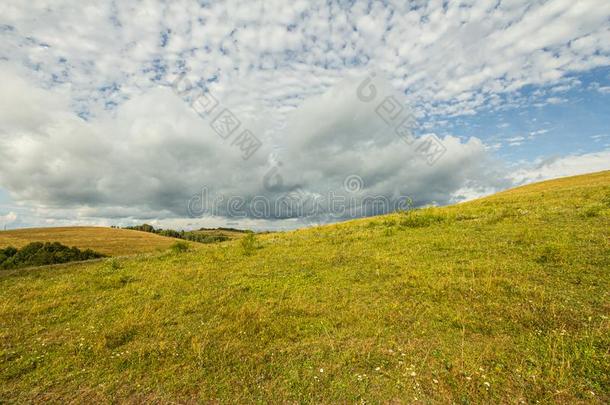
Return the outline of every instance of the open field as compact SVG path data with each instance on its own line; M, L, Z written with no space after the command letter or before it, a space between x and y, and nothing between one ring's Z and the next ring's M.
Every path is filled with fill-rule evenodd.
M157 235L143 232L113 228L97 227L60 227L56 228L36 228L5 231L0 231L0 248L11 246L20 248L32 242L59 242L70 247L75 246L81 249L90 249L111 256L118 256L161 251L166 249L176 242L176 239L164 237Z
M426 209L295 231L257 236L257 248L248 255L239 240L220 244L192 245L191 250L59 267L0 272L0 402L219 402L223 403L268 402L332 403L336 402L469 403L609 403L610 394L610 171L531 185L452 207ZM140 231L142 237L157 239Z

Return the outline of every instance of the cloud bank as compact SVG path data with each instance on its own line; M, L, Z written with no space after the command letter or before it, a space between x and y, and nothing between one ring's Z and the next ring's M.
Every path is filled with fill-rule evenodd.
M483 143L474 137L464 142L454 137L445 137L442 141L447 150L435 165L430 165L420 153L401 139L376 113L375 104L364 104L357 96L359 79L343 81L326 93L313 97L288 116L284 129L273 137L263 138L263 145L250 159L244 160L238 150L215 133L207 121L203 119L169 88L159 87L126 102L117 109L85 121L70 111L70 99L64 89L42 90L4 66L0 74L10 78L11 87L5 91L20 95L18 114L8 101L0 111L3 124L0 140L0 181L16 200L54 208L87 207L90 215L102 217L187 217L187 201L204 187L215 196L240 196L247 202L261 196L273 201L294 190L320 196L332 191L348 196L344 183L350 174L362 179L361 192L394 200L401 196L409 196L417 204L447 204L456 190L467 183L486 183L490 165ZM257 133L264 133L265 129L260 122L252 121L246 124ZM270 211L266 218L280 218L282 213Z
M323 1L205 2L144 0L83 4L67 0L57 2L8 0L0 4L0 73L4 80L0 93L0 186L9 192L14 202L47 219L77 218L183 218L188 215L188 201L204 188L219 196L240 196L247 202L261 196L273 200L290 193L316 197L334 191L346 197L345 178L357 176L367 194L395 199L408 195L416 205L443 204L471 198L526 181L608 168L605 152L566 156L508 169L492 155L494 147L473 136L444 135L440 138L447 152L432 166L368 105L355 96L360 81L373 71L387 76L388 92L413 110L420 136L436 134L442 120L525 105L559 105L564 99L556 94L581 85L572 75L610 65L610 3L592 0L508 1L419 2L377 1L329 2ZM231 141L221 139L208 123L170 88L171 81L186 71L197 89L209 91L261 140L262 147L247 161ZM523 94L527 86L547 87L552 90ZM269 221L284 217L278 212L269 212ZM269 185L270 175L281 183ZM597 85L603 95L607 86Z

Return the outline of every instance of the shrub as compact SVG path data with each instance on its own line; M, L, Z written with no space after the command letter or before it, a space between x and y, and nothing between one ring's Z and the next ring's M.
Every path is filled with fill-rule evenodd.
M185 242L181 241L179 241L175 243L169 248L175 253L183 253L188 251L189 249L189 244Z
M111 258L107 263L111 270L118 270L122 268L122 266L120 262L115 258Z
M401 226L413 228L426 227L443 222L445 219L445 217L436 213L431 209L424 209L422 210L417 210L405 212L404 217L400 223Z
M549 245L547 244L542 247L539 251L538 255L535 259L536 262L540 264L552 263L556 263L561 261L561 253L558 247L553 245Z
M160 230L157 232L153 232L162 236L176 238L182 238L181 233L177 231L173 230Z
M58 242L49 242L45 243L39 242L33 242L20 249L10 247L0 250L0 268L7 269L46 265L88 260L98 258L106 256L88 249L82 251L75 247L70 248Z
M191 241L202 243L214 243L229 240L229 237L224 235L210 235L195 233L188 232L183 235L184 239Z
M386 227L392 227L396 225L396 220L394 219L385 219L382 224Z
M147 224L143 224L141 225L126 227L124 228L127 229L140 231L152 233L156 233L160 231L161 230L157 230L151 225Z
M252 255L252 254L256 248L256 239L254 234L253 233L249 233L244 237L242 238L240 242L244 255L248 256Z
M591 218L599 216L602 210L603 210L603 206L598 204L594 205L586 206L582 212L582 216L586 218Z
M135 230L157 234L162 236L202 243L213 243L225 241L230 239L228 236L220 234L204 234L193 232L178 231L169 229L165 230L161 229L156 229L152 226L148 224L144 224L142 225L127 227L125 229ZM230 228L217 228L216 231L230 230L236 232L245 232L247 231L233 230ZM201 228L200 231L208 231L211 229Z
M486 222L491 225L499 223L505 220L505 219L517 217L520 214L517 210L511 207L505 207L501 209L494 210L488 218Z

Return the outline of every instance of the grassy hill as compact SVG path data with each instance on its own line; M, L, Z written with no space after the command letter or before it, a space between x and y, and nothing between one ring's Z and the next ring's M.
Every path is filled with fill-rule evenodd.
M55 228L35 228L4 231L0 231L0 248L11 246L19 248L33 242L59 242L68 246L75 246L81 249L90 249L111 256L117 256L153 252L166 249L176 242L176 239L168 238L153 234L129 230L100 227L57 227Z
M191 231L192 233L214 237L225 237L229 240L240 239L246 235L248 232L240 230L227 228L217 228L215 229L202 229Z
M0 402L54 401L182 402L272 402L537 403L608 403L610 396L610 171L531 185L452 207L426 209L283 233L257 236L257 249L246 255L239 240L220 244L193 246L193 250L46 269L1 272L0 277Z

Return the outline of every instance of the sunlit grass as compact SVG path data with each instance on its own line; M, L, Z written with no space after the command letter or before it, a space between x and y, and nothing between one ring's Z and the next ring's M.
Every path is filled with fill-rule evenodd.
M4 231L0 231L0 247L12 246L19 248L33 242L59 242L70 247L75 246L81 249L90 249L111 256L117 256L160 251L165 250L177 240L149 233L122 229L98 227L64 227L62 228L35 228Z
M572 403L609 402L610 322L610 171L533 185L454 207L428 209L279 234L260 235L253 241L191 246L187 252L169 250L158 254L49 269L3 272L0 276L0 400L9 401L245 402L340 402Z

